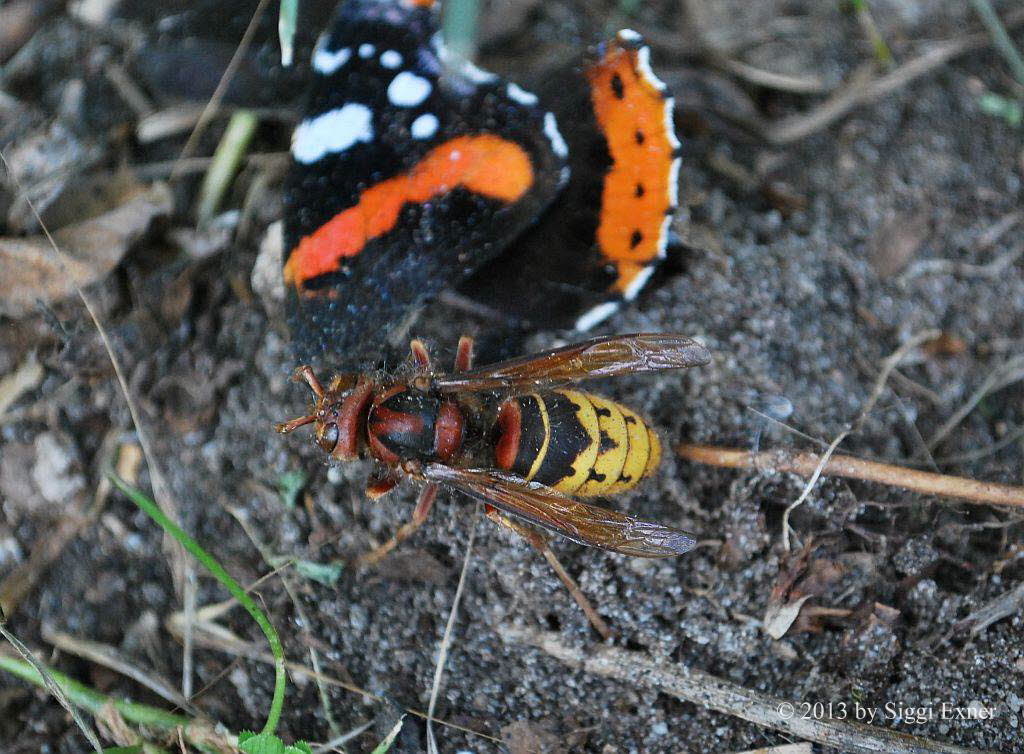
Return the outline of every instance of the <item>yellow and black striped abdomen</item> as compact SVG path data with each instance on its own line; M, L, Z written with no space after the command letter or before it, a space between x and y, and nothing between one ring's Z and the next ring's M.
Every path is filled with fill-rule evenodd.
M618 403L586 392L566 389L533 393L507 399L500 405L497 426L496 460L499 467L531 481L538 481L568 494L586 497L613 494L630 489L656 468L660 459L660 443L656 435L636 413Z

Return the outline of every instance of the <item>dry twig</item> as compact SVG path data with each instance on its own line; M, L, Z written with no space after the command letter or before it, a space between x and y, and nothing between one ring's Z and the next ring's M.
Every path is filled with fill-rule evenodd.
M796 76L774 72L762 69L732 58L722 58L714 61L725 70L753 85L775 90L806 95L819 95L828 93L829 88L819 77L812 75Z
M878 100L898 90L919 78L938 69L965 53L991 46L992 40L988 33L976 33L946 42L936 44L925 52L878 78L870 77L870 69L865 68L854 74L849 84L809 112L784 118L761 126L762 138L775 145L788 144L802 139L834 123L855 108ZM1024 9L1007 14L1004 25L1007 29L1012 29L1024 23Z
M838 446L850 433L859 431L881 396L890 375L909 351L941 334L939 330L927 330L918 333L911 337L882 362L882 368L871 392L852 425L838 434L818 461L802 493L784 512L782 520L782 532L784 547L788 552L790 548L789 535L789 517L792 511L802 503L809 495L830 458Z
M869 461L846 455L833 455L821 469L821 475L854 478L899 487L923 494L930 494L978 503L1018 506L1024 506L1024 487L981 481L962 477L932 473L884 463ZM682 458L696 462L719 467L760 469L767 468L809 476L820 466L821 456L813 453L794 453L787 451L773 451L752 453L745 450L694 444L681 444L675 449Z
M969 398L936 432L927 443L927 448L930 452L952 432L974 409L988 394L1002 389L1024 378L1024 355L1019 355L1008 360L991 372L983 383Z
M985 264L975 264L947 259L930 259L922 260L911 265L901 277L902 282L924 275L939 274L946 274L966 278L986 278L993 279L997 278L1019 258L1024 254L1024 242L1016 248L1005 253Z
M458 583L452 605L438 652L427 713L427 726L428 750L433 754L439 751L433 731L432 723L444 669L458 611L472 554L476 531L476 519L471 530Z
M925 752L948 754L978 754L975 750L848 720L815 719L786 711L799 709L797 704L738 685L696 669L660 662L643 653L607 646L582 649L561 643L559 634L506 626L499 629L499 634L505 642L534 646L569 666L587 673L658 691L777 731L844 751L876 753L882 751L898 754L918 754Z
M194 715L195 709L188 700L159 675L141 669L115 647L109 645L80 638L58 630L45 622L42 627L42 638L57 648L77 657L81 657L130 678L175 705Z
M951 634L962 631L969 628L971 636L975 636L997 621L1014 614L1024 607L1024 581L1012 589L1002 594L974 611L954 625Z
M191 156L196 144L217 111L231 81L242 62L243 57L247 51L258 27L258 22L268 4L268 0L259 0L243 36L235 50L214 91L200 115L199 119L186 142L178 158L179 162ZM179 177L179 173L175 169L170 176L172 181Z

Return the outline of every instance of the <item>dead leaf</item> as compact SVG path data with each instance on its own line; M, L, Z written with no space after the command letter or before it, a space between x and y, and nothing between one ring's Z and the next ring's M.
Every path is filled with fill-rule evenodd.
M926 341L922 346L922 350L931 357L951 357L963 354L968 348L967 342L962 338L952 333L943 331L940 335L933 339Z
M259 252L251 276L251 288L259 297L265 309L272 314L282 310L286 292L281 271L284 251L283 224L280 220L268 226L266 233L260 243Z
M773 638L777 640L784 636L796 620L804 603L813 595L804 595L793 601L778 603L770 602L765 612L763 623L765 631Z
M870 263L880 277L884 279L892 277L903 271L916 255L930 234L930 218L924 211L911 214L894 214L878 229L869 244L870 252Z
M104 279L120 261L126 252L148 229L154 219L168 215L174 204L169 189L162 183L134 191L131 197L115 208L94 218L62 228L53 235L63 254L63 266L44 235L25 238L0 238L0 313L15 318L34 311L37 300L50 304L74 294L75 284L86 286Z
M43 369L36 359L34 352L17 370L0 380L0 417L4 414L10 406L24 393L34 389L40 384L44 375Z
M766 633L778 640L796 625L803 631L818 630L816 621L796 622L809 598L821 596L842 577L844 570L841 564L830 558L820 557L811 559L810 555L819 545L812 540L799 552L791 555L781 570L768 602L762 622Z

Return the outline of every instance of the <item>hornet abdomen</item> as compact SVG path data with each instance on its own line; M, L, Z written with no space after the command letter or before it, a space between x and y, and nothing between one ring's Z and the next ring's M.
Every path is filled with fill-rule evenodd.
M498 467L532 481L540 482L567 494L585 497L615 494L632 488L658 466L661 451L658 437L637 414L623 405L587 392L566 389L531 393L505 399L499 407L496 428L495 456Z

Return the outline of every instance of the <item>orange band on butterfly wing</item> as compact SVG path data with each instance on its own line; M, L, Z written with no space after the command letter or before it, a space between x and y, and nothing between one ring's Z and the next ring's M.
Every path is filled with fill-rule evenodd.
M363 191L357 204L340 212L313 233L301 239L289 257L284 268L285 282L301 288L306 281L337 269L341 258L357 256L369 241L385 234L395 227L402 209L407 204L423 203L461 187L473 193L507 203L515 202L524 196L535 180L532 165L526 150L517 143L490 134L454 138L434 148L408 172L386 180Z
M666 216L673 209L672 168L677 143L673 134L668 131L671 120L665 113L670 104L662 89L643 74L638 58L641 49L612 46L607 54L587 71L591 92L591 99L598 124L605 137L613 163L604 181L600 219L596 237L598 247L606 259L615 264L619 275L612 289L623 293L649 262L660 256L664 242L661 238Z

